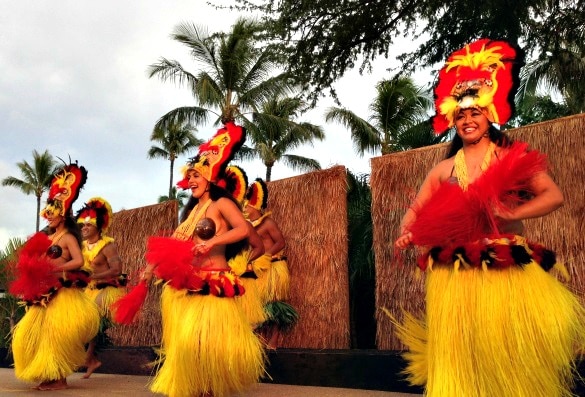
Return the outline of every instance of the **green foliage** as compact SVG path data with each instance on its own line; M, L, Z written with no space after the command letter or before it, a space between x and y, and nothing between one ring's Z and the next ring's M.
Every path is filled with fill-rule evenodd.
M552 2L543 0L492 0L471 2L467 0L423 0L419 1L347 0L236 0L241 9L261 12L266 28L267 38L281 43L282 54L289 60L291 73L315 101L328 88L332 90L332 84L348 71L358 66L360 71L369 70L372 60L380 56L400 59L402 63L400 70L409 73L420 68L440 64L453 52L473 40L482 37L505 39L522 44L528 54L543 54L561 40L579 47L578 53L583 60L585 5L584 0L561 0ZM403 53L393 53L398 36L419 43ZM553 51L553 58L558 55Z
M180 63L163 58L149 67L149 76L189 87L198 106L182 107L172 110L159 119L155 128L166 127L175 123L191 123L195 125L207 122L211 116L215 116L214 124L233 120L245 126L254 147L244 147L239 154L239 159L261 158L267 168L266 181L270 180L271 170L275 162L279 160L294 169L305 170L320 169L319 164L315 160L285 153L303 143L311 143L313 139L324 139L321 128L308 123L297 123L292 120L307 106L299 99L286 97L295 90L292 81L287 73L282 72L281 61L273 45L260 45L260 35L264 25L252 20L238 19L227 33L222 32L210 35L204 28L185 23L178 25L172 35L173 39L187 46L196 66L196 72L188 72Z
M362 155L367 151L373 152L380 150L383 155L398 151L406 150L437 143L441 141L442 137L436 137L428 120L428 113L432 105L431 94L423 88L416 86L410 78L397 76L390 80L383 80L376 85L377 95L369 106L371 113L367 121L347 109L334 107L329 108L326 112L326 121L336 121L341 123L350 130L352 140L357 152Z
M16 277L15 272L16 254L18 249L24 244L24 240L15 238L9 240L7 246L2 250L0 250L0 294L2 294L0 298L0 347L10 347L11 343L10 335L14 326L24 314L24 308L18 304L18 299L14 296L8 293L8 286Z
M171 195L169 196L159 196L158 201L158 203L160 203L171 200L177 200L178 202L178 207L179 211L184 207L187 200L189 199L190 195L188 192L182 190L178 191L176 187L172 187L171 190Z
M2 181L2 186L12 186L18 188L26 195L35 194L37 206L36 217L36 231L39 231L40 219L39 217L42 194L49 189L54 175L58 168L57 163L51 154L46 150L42 154L33 149L33 161L32 165L25 161L17 163L17 167L21 170L22 179L12 176L5 177Z
M179 62L160 58L157 64L150 65L148 71L149 77L158 77L161 81L174 83L180 86L188 86L198 106L182 107L173 110L161 117L156 124L164 126L173 123L189 123L197 125L207 122L211 115L215 115L215 123L238 119L242 114L259 108L261 103L272 97L290 92L290 80L285 73L272 74L280 67L272 47L259 47L257 38L262 26L253 20L238 19L229 32L210 35L205 28L188 23L178 24L171 37L188 48L196 67L195 72L188 72Z
M252 120L243 117L243 124L248 133L248 138L252 143L252 147L243 147L236 155L236 159L245 160L260 158L266 167L266 181L270 181L272 168L279 160L294 170L305 171L311 171L321 169L320 165L316 160L287 153L307 143L311 145L314 140L323 140L325 136L322 127L306 122L299 122L292 120L299 116L306 107L306 103L298 97L280 97L276 96L262 102L259 111L252 113Z
M373 250L373 226L371 214L371 191L369 185L369 174L355 175L348 171L348 225L349 245L348 249L349 265L351 336L351 342L352 348L375 348L375 331L376 327L374 319L375 301L375 260Z
M265 327L272 325L276 325L280 331L285 332L289 330L298 322L299 316L297 311L289 303L281 301L268 302L264 307L268 318L263 325Z
M533 33L530 40L535 40L541 36L547 39L541 41L540 50L536 55L535 59L531 60L522 71L522 84L520 92L522 95L533 96L543 91L549 94L553 92L560 93L566 106L572 114L585 112L585 6L584 2L575 2L574 8L562 8L545 20L533 22Z
M151 141L160 143L160 146L152 146L148 152L149 159L158 158L162 158L170 161L170 169L169 192L168 197L172 196L174 187L173 186L174 163L178 156L185 154L196 148L205 141L197 138L192 132L197 131L190 125L185 125L174 122L166 124L157 124L153 130L150 139Z
M553 101L550 96L539 96L531 95L523 98L522 102L516 106L516 111L514 117L507 123L506 128L514 128L535 123L551 120L570 115L571 111L567 105Z
M348 232L349 236L350 283L357 278L373 278L374 274L373 237L373 232L371 214L371 191L369 185L369 175L365 174L355 175L348 171L348 216L349 228Z

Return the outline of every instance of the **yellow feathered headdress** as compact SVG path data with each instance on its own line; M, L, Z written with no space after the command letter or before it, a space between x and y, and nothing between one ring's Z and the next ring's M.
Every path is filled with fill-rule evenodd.
M475 107L482 109L490 121L501 125L508 121L512 115L514 107L514 96L519 84L519 70L523 63L523 54L520 49L515 47L504 41L495 41L483 38L478 40L451 54L446 63L439 73L438 83L435 89L435 100L436 114L433 119L433 127L436 134L441 134L454 125L455 116L460 109Z
M246 195L246 204L258 210L258 211L262 211L267 208L268 196L268 191L266 183L260 178L258 178L248 187Z
M97 227L97 228L101 233L105 234L110 226L113 214L110 204L104 199L100 197L95 197L88 200L84 207L79 210L76 215L77 223L81 224L90 223Z
M225 170L223 178L218 182L218 186L224 188L227 192L231 194L234 199L241 205L243 204L246 194L246 189L248 185L248 180L247 176L245 172L241 167L234 165L230 165Z

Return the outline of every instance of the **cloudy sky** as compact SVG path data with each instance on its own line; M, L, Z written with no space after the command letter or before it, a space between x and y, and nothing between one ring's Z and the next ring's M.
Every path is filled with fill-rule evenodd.
M94 2L74 0L0 0L0 131L2 142L0 146L0 179L10 176L22 178L16 163L25 160L32 164L32 151L48 151L55 157L76 160L88 170L88 180L73 208L76 212L86 199L99 195L110 201L114 212L153 204L167 192L169 161L147 159L147 152L152 143L148 140L155 121L169 110L194 103L187 89L146 77L146 68L160 57L179 60L187 70L195 71L196 66L188 56L186 48L168 37L176 25L185 21L208 27L210 32L227 30L239 15L234 12L215 10L203 0L139 0ZM324 126L327 138L325 142L299 149L294 153L320 160L323 169L340 163L355 173L369 173L369 158L356 158L348 132L338 125L324 123L323 110L333 103L323 99L318 108L301 118ZM34 232L36 217L35 197L25 195L17 188L0 186L0 249L4 248L9 237L25 237ZM390 75L385 69L396 65L393 60L379 60L373 74L362 76L354 71L337 84L342 104L365 118L369 115L368 106L375 94L374 83ZM260 163L242 163L250 179L266 175ZM273 169L273 180L294 176L294 172L278 162ZM215 132L214 127L199 127L198 138L207 139Z

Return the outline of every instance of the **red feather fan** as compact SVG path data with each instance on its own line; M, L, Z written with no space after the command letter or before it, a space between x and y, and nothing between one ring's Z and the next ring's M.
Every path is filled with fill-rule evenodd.
M47 249L51 246L51 242L47 235L40 231L29 238L18 254L18 261L16 265L16 275L17 279L10 284L9 289L10 293L26 301L33 301L38 300L44 295L60 286L58 278L53 272L54 266L46 256Z
M194 244L192 240L180 240L175 238L161 237L150 237L147 243L146 261L157 266L154 269L154 274L159 278L168 281L173 288L179 289L200 290L203 286L203 281L200 276L196 274L193 264L195 258L192 252Z
M448 244L462 244L479 239L487 234L496 235L500 234L498 222L493 213L493 207L509 208L522 202L517 192L530 192L530 179L546 169L546 157L537 151L527 151L527 144L518 142L508 148L506 153L481 176L468 187L468 191L464 191L456 184L446 181L435 191L430 199L420 207L412 207L416 214L416 219L408 228L413 234L413 244L420 246L444 246Z
M123 297L111 305L111 309L114 314L114 322L127 325L131 324L142 307L146 299L148 291L148 287L145 281L142 281Z

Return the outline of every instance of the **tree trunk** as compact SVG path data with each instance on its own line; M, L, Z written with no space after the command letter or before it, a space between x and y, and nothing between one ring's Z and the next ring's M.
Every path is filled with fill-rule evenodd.
M173 181L174 163L174 159L171 158L170 163L170 178L169 185L168 198L169 200L172 199L172 193Z
M36 196L37 205L36 218L36 230L34 231L38 232L40 227L40 210L41 200L41 196Z
M266 176L265 180L266 182L270 182L271 178L271 172L272 166L267 166L266 171Z

